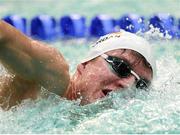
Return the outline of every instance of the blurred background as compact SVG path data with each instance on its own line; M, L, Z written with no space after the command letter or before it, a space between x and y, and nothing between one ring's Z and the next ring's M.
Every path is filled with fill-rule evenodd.
M58 18L63 15L66 15L74 13L83 15L87 17L89 19L98 14L108 14L112 16L117 18L121 16L122 14L127 13L136 13L140 15L144 15L148 17L155 13L167 13L171 14L176 17L180 17L180 1L178 0L146 0L148 1L142 0L28 0L30 1L24 0L1 0L0 3L0 13L1 17L6 15L9 14L16 14L29 18L29 19L36 15L41 14L46 14L51 15Z
M25 17L27 25L25 29L27 30L28 35L31 35L40 39L47 39L52 37L56 37L51 33L60 33L61 36L66 36L83 37L88 35L98 37L106 34L112 32L117 31L121 28L134 33L138 32L140 30L145 31L149 30L149 24L159 28L161 32L166 33L166 29L168 31L167 33L174 37L174 35L179 35L175 37L180 37L180 11L179 13L180 1L178 0L150 0L146 1L142 0L32 0L28 1L24 0L0 0L0 17L3 18L10 16L16 15L20 17ZM38 29L40 24L37 22L37 18L41 21L45 30L42 32L45 37L37 36L38 30L31 30L34 29ZM17 26L18 24L11 22L6 18L6 21L9 22L16 27L20 29L21 26ZM56 28L58 29L50 31L50 24L52 28L53 27L59 26L62 28ZM74 22L78 17L82 19L78 22ZM48 24L48 18L54 22ZM16 22L17 18L10 18ZM142 22L146 24L143 27L141 24ZM32 23L32 19L36 19L34 23ZM72 27L69 25L72 21ZM133 26L135 30L131 30L134 29L130 26ZM68 35L68 32L72 34ZM46 17L44 16L41 15L46 15ZM102 27L100 31L100 27ZM77 16L70 16L75 15ZM99 16L104 15L106 16Z

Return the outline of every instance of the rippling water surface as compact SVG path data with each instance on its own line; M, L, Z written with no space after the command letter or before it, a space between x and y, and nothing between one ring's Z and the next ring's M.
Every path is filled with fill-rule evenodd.
M179 41L171 40L170 41L162 40L160 41L153 41L152 44L155 51L157 62L157 76L153 84L152 88L150 88L149 92L141 91L134 89L130 89L126 91L117 93L112 93L107 97L95 103L84 106L79 106L79 100L75 101L69 101L51 93L46 90L42 89L41 96L40 98L34 101L30 100L25 100L19 107L14 107L8 111L0 110L0 133L180 133L180 78L179 49L180 51ZM63 43L61 41L52 44L58 49L60 49L72 66L71 70L72 74L77 64L87 52L88 48L87 46L81 44L88 44L84 41L67 41ZM67 53L72 49L73 49L73 53ZM62 48L62 44L66 44ZM79 53L83 54L80 57ZM3 69L1 69L1 70L3 74Z
M75 101L69 101L51 93L44 89L41 90L41 96L35 101L30 100L25 100L18 107L14 107L7 111L1 110L0 108L0 133L172 133L180 133L180 45L179 40L167 40L156 37L156 39L151 41L154 51L157 67L157 76L153 83L152 88L150 88L149 92L141 91L133 88L123 92L112 93L107 97L92 104L84 106L79 106L79 100ZM70 69L72 75L77 65L86 54L89 48L88 45L93 41L79 40L72 40L68 41L57 41L50 44L61 51L71 66ZM147 13L152 13L150 8L143 9L147 6L147 2L144 8L138 4L134 4L137 12L147 11ZM174 9L178 9L178 2L175 0L173 5L169 4L170 7L174 7L171 13L180 14ZM13 4L3 2L4 6L3 13L10 7L14 7ZM103 7L104 1L101 0L101 10L104 12L107 5ZM1 75L7 74L1 66L0 71ZM99 2L93 1L95 3L91 3L89 8L98 3ZM159 11L165 11L165 7L161 6ZM169 0L165 0L163 5L168 5ZM41 7L43 12L47 8L44 2L44 9ZM37 12L31 8L32 12L30 16ZM57 8L49 10L51 14ZM158 7L154 2L155 9ZM93 14L85 12L90 16ZM111 14L115 13L111 9ZM15 12L20 12L17 10L12 10ZM27 11L23 14L27 16ZM151 34L146 37L151 38ZM129 9L130 9L130 6L125 6ZM93 12L97 11L95 7ZM22 6L20 9L25 10ZM84 10L84 6L80 9ZM125 12L125 9L120 12ZM148 5L153 5L153 1L151 4ZM78 5L74 6L78 8ZM20 2L24 3L23 0ZM135 3L135 1L131 2Z

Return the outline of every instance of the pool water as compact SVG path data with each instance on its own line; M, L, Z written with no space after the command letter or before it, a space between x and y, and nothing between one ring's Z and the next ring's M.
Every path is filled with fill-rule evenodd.
M157 75L149 92L136 90L132 88L122 92L110 93L109 96L94 103L83 106L79 106L80 100L74 101L69 101L54 94L42 88L41 95L37 100L33 101L29 99L24 101L17 108L16 106L7 111L0 109L0 133L59 133L91 133L89 134L98 133L144 133L169 133L173 134L175 133L180 134L180 44L179 40L160 39L157 35L155 40L151 39L152 34L149 35L145 36L151 42L155 55L157 67ZM173 1L173 3L169 0L164 1L163 5L170 5L165 7L157 5L156 1L152 1L148 3L138 2L127 0L132 3L128 5L125 1L112 0L110 4L115 5L114 9L107 9L108 4L103 0L98 0L98 2L94 0L83 2L80 0L82 7L76 2L68 1L75 5L74 8L79 8L76 10L67 12L80 12L80 10L84 10L88 17L93 16L93 14L99 12L98 10L92 11L93 13L87 12L84 7L94 8L98 5L104 13L109 13L117 17L117 13L114 14L114 10L118 10L117 6L122 7L119 12L127 12L130 7L129 5L134 4L135 8L134 12L147 15L159 11L166 11L174 15L178 16L178 1ZM62 41L61 40L49 43L49 44L60 50L71 66L70 67L70 73L73 74L77 65L84 57L89 49L89 45L94 41L84 39ZM41 8L42 8L39 12L32 8L33 4L26 5L24 0L20 0L21 6L20 10L24 9L24 14L28 17L33 16L33 14L45 11L46 8L49 12L49 14L55 14L56 8L51 10L45 3L43 8L43 1L39 0L37 3L42 3ZM2 1L3 6L2 15L11 11L17 13L21 13L16 8L13 1ZM58 3L61 8L63 3L67 10L69 4L64 1ZM7 73L1 65L0 71L2 75ZM32 10L29 16L24 6ZM147 10L147 5L152 5L152 8ZM46 0L49 5L52 1ZM173 6L172 10L168 9ZM13 7L10 11L9 7Z

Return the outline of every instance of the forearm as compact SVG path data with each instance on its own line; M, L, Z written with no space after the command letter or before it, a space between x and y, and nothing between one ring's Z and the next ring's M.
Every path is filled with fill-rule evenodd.
M68 65L63 56L55 49L43 43L36 41L33 40L27 37L13 27L2 21L0 21L0 60L3 65L11 72L17 75L26 80L33 81L38 83L44 87L56 93L61 95L66 88L67 88L69 81L69 70Z
M19 31L14 28L8 24L2 21L0 21L0 60L3 65L11 72L15 74L28 75L25 72L31 68L32 68L31 61L30 63L31 57L29 51L31 48L31 39L30 39L24 35Z
M18 30L14 28L14 27L7 23L1 20L0 21L0 49L4 47L7 47L5 46L9 43L15 44L14 47L18 47L20 49L26 49L26 50L28 49L26 45L26 47L22 46L22 44L26 44L30 43L31 40L26 36Z

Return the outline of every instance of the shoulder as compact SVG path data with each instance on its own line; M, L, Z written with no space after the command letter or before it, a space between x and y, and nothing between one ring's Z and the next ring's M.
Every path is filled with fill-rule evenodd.
M48 90L53 92L59 95L63 95L69 84L70 79L69 68L68 62L66 60L59 50L58 50L47 44L42 42L32 40L31 43L31 55L33 59L36 71L37 80L43 87L48 89Z

